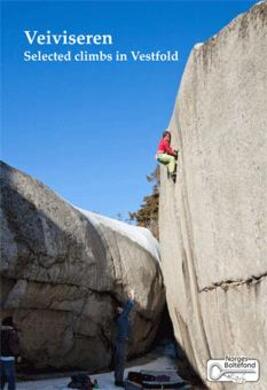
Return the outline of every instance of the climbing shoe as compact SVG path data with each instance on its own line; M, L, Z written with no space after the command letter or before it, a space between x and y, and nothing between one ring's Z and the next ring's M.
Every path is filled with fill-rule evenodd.
M171 176L172 179L175 184L176 181L176 177L177 177L176 173L173 173Z

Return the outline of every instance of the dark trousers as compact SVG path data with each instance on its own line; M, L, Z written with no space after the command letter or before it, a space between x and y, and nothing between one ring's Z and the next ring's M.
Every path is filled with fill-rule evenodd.
M115 377L115 381L122 382L124 378L124 373L125 365L127 354L127 340L126 338L124 339L120 339L116 341L115 348L115 357L114 355L115 371L114 373Z
M16 378L15 369L15 361L2 361L1 359L0 364L0 368L1 386L1 390L3 390L7 381L8 385L8 390L15 390L16 388L16 381L15 376Z

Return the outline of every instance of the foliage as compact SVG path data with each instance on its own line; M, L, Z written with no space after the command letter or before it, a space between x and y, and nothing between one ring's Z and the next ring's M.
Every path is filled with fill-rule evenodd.
M151 174L147 176L147 181L154 184L153 186L152 193L149 195L145 196L139 210L133 212L129 212L130 221L135 222L138 226L147 227L158 240L159 236L158 220L159 202L159 194L160 178L159 167L157 166L155 170Z

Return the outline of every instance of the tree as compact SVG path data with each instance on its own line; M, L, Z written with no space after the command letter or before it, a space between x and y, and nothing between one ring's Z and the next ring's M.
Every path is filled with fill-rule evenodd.
M151 195L145 196L139 210L133 212L129 212L130 221L135 222L137 226L147 227L158 240L159 238L158 218L159 204L159 197L160 175L159 168L158 165L151 174L146 177L148 182L154 183Z

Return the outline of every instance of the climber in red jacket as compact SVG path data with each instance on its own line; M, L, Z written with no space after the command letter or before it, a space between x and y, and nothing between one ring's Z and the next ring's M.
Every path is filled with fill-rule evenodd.
M156 157L157 161L167 166L167 169L168 177L172 177L172 178L175 182L176 176L176 162L178 154L178 151L173 149L170 145L171 141L171 133L168 131L164 131L157 150Z

